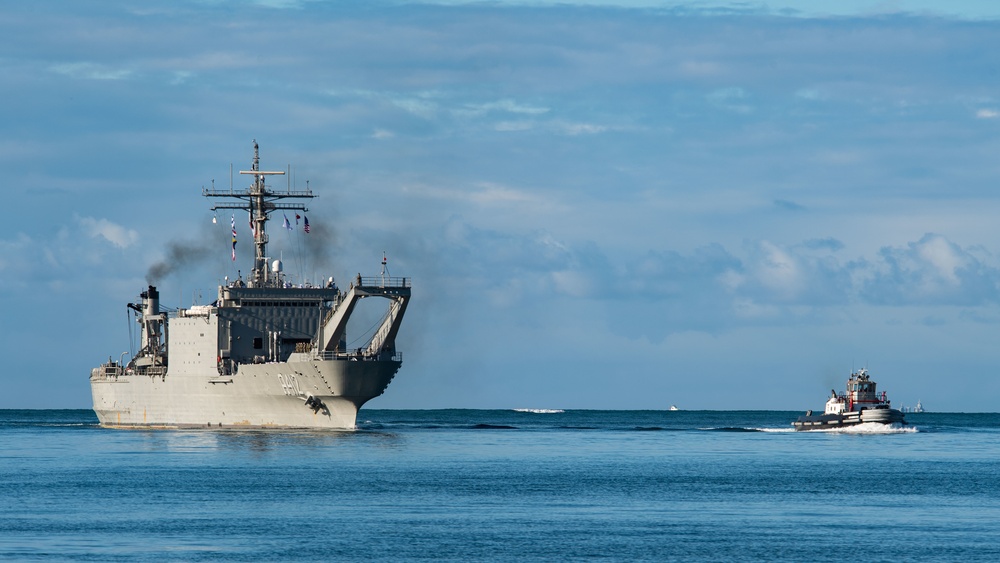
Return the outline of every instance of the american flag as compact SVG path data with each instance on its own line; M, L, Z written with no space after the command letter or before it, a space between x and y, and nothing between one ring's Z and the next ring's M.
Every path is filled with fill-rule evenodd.
M307 216L303 216L304 224L304 230L306 233L310 233L310 227L309 222Z
M236 259L235 251L237 240L237 235L235 227L235 219L234 214L231 218L232 236L232 260L235 261Z

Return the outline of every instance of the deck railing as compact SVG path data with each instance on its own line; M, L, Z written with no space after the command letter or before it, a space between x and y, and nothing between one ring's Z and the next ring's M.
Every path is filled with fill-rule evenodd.
M350 360L363 361L390 360L402 362L402 353L397 351L391 356L384 354L368 355L356 352L338 352L325 351L321 352L317 352L316 356L322 360Z
M120 365L116 364L105 364L92 369L91 378L99 380L117 379L122 376L137 376L162 377L166 375L167 367L163 366L145 366L133 368L124 368Z
M355 279L356 284L365 287L390 288L407 288L411 286L411 279L407 277L373 276L359 277Z

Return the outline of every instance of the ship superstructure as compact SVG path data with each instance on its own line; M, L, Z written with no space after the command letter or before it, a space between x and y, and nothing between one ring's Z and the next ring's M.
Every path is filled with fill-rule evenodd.
M246 276L218 287L218 299L210 305L199 305L169 313L161 310L158 289L151 285L141 292L139 303L127 305L135 314L140 334L139 351L126 363L112 359L93 370L90 377L95 412L104 427L258 427L354 429L358 410L367 401L383 393L403 362L395 342L411 293L410 278L388 276L384 254L380 275L354 278L344 291L331 277L321 284L293 284L285 277L280 259L269 264L267 226L272 211L307 210L303 204L284 201L315 198L311 190L273 190L265 179L285 172L260 170L258 145L255 141L252 170L239 172L254 179L245 191L203 189L204 197L237 201L216 204L211 208L247 210L253 227L255 255L253 268ZM379 326L363 345L347 350L346 325L359 300L372 297L385 298L388 306Z

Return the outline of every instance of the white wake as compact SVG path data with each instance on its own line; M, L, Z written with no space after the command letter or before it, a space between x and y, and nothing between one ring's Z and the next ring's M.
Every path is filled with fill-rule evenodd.
M914 433L918 432L918 428L911 426L905 426L897 424L887 424L870 422L841 428L817 429L812 429L807 432L845 433L846 434L901 434Z

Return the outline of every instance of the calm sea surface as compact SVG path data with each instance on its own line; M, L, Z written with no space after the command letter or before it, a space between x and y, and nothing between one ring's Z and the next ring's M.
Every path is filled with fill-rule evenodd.
M333 433L261 431L129 431L100 429L91 411L0 411L0 560L172 561L406 561L410 560L813 561L1000 561L1000 414L908 414L909 427L882 432L791 432L789 424L800 412L597 411L538 412L463 410L410 411L362 410L357 431Z

